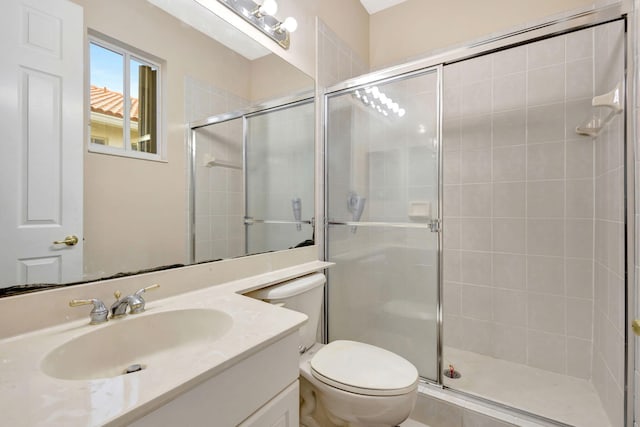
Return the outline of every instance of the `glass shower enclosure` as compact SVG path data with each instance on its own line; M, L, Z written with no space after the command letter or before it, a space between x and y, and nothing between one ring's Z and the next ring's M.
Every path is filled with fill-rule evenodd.
M215 116L192 124L190 137L192 178L190 196L191 261L197 262L234 257L313 244L314 238L313 218L315 197L314 188L314 103L312 98L305 98L299 101L282 103L276 101L268 106Z
M438 379L438 347L433 344L439 342L438 279L440 210L439 201L439 92L441 67L422 71L348 89L328 95L326 107L327 126L326 131L326 177L327 259L337 264L329 271L328 302L328 340L347 339L373 344L401 355L413 363L423 378Z
M325 98L326 260L336 263L327 274L327 340L352 339L391 350L413 363L424 380L469 398L489 402L548 424L588 427L622 426L632 413L628 402L629 371L625 353L628 330L625 318L627 263L625 178L627 174L624 109L626 26L620 16L594 14L592 24L562 22L542 36L522 33L460 51L455 51L343 83L329 90Z

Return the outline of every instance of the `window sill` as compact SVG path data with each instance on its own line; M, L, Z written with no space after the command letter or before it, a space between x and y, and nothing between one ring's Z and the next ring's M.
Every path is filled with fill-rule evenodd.
M162 163L168 163L168 161L160 156L162 155L135 151L126 151L122 149L99 145L93 144L89 144L88 152L98 154L104 154L113 156L129 158L139 160L144 160L157 162Z

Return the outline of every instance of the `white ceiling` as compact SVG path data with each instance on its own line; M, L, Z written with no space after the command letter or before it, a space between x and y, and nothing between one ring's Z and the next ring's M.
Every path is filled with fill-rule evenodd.
M407 0L359 0L368 12L369 14L373 14L380 11L392 7Z

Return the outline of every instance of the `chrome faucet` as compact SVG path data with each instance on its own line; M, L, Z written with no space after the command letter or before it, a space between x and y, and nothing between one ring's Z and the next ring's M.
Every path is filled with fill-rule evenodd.
M99 324L107 322L109 312L104 304L101 300L97 299L87 299L83 300L72 300L68 303L70 307L74 307L86 305L91 304L94 306L90 313L90 324Z
M137 314L143 312L145 309L145 301L142 295L146 291L158 288L161 285L156 284L140 289L133 294L122 298L119 290L114 293L116 300L111 306L109 311L111 312L111 318L118 318L127 315L127 306L129 309L129 314Z

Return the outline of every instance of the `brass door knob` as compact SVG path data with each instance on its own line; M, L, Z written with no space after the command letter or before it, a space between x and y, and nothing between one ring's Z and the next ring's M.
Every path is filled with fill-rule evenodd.
M73 235L69 235L71 236L66 236L64 240L56 241L53 242L53 244L64 244L68 246L73 246L77 244L79 240L77 236Z
M632 328L636 336L640 336L640 319L634 319L632 323Z

